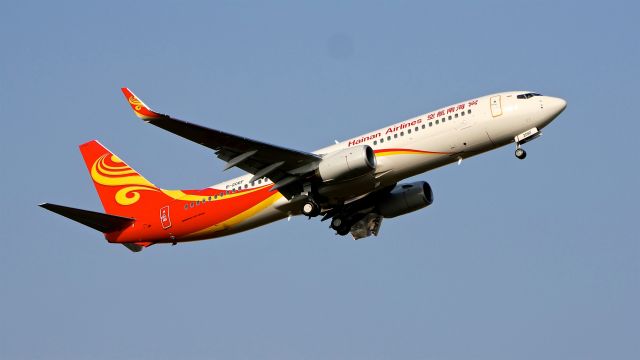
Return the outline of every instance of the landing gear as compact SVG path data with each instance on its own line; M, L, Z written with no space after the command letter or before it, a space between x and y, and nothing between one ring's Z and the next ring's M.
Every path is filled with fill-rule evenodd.
M351 229L351 225L344 219L341 217L337 216L332 219L330 227L336 231L338 235L344 236L345 235L349 234L349 233Z
M534 127L514 137L514 141L516 145L515 156L519 159L525 159L527 155L525 150L521 148L521 144L522 145L537 138L543 134L537 129L539 128Z
M315 217L319 215L321 211L320 207L313 199L309 198L310 199L306 200L302 207L302 214L309 217Z

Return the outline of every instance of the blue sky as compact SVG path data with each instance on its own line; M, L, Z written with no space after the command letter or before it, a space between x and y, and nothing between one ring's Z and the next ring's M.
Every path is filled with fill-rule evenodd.
M0 358L93 359L219 358L224 359L389 359L639 359L640 249L638 235L637 89L640 55L637 2L484 1L480 2L206 2L23 2L0 4L0 115L3 126L2 154L0 284ZM225 238L175 246L155 246L137 254L105 242L100 234L36 207L45 200L95 210L102 210L76 146L95 137L157 185L167 188L204 187L240 173L221 173L224 166L210 151L135 119L118 90L127 85L154 108L203 125L302 150L311 150L465 99L499 91L526 89L568 99L569 107L536 141L526 145L528 159L518 162L511 146L415 177L431 182L436 202L427 209L384 222L380 236L357 242L335 236L325 223L296 218Z

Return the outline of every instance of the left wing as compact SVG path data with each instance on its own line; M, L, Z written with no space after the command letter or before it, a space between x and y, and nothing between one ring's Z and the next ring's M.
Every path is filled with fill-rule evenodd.
M202 126L178 119L153 111L147 106L127 88L121 88L123 93L137 116L147 122L192 141L198 143L214 150L218 158L228 163L226 169L237 167L254 175L250 181L254 181L263 177L267 177L275 184L274 189L280 190L299 181L302 176L316 169L322 157L314 154L273 145ZM295 193L284 191L284 195L290 198Z

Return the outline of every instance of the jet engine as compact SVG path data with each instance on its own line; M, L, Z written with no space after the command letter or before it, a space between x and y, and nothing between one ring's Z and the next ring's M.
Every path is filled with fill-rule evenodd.
M430 185L423 181L406 184L400 184L395 187L384 197L377 203L378 213L385 218L391 218L406 214L423 208L432 204L433 200L433 194Z
M318 167L317 173L323 181L341 180L350 179L372 172L376 169L376 158L373 149L367 145L362 145L339 150L325 155Z

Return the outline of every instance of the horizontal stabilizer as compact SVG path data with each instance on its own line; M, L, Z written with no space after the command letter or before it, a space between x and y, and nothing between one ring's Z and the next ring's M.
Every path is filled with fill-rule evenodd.
M123 245L133 252L140 252L143 248L143 246L133 243L123 243Z
M39 206L63 216L104 233L108 233L123 229L130 225L135 219L86 210L47 203L39 204Z

